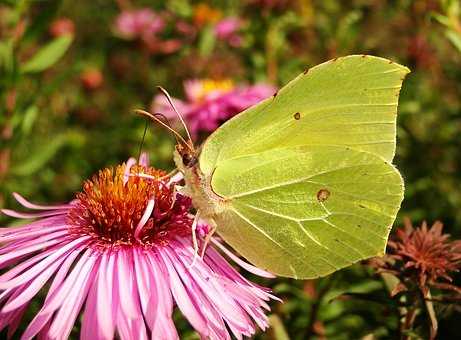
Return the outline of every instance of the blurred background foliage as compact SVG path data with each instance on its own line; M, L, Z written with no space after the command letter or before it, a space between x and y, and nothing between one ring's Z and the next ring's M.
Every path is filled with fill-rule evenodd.
M138 153L146 121L132 113L137 108L149 109L156 93L155 86L162 85L175 97L184 98L183 81L190 79L230 79L237 84L263 82L280 87L306 68L335 57L350 54L372 54L389 58L410 67L412 72L404 83L399 106L397 155L396 162L406 181L406 195L396 226L407 215L415 222L441 220L448 232L458 239L461 235L461 6L458 0L347 0L238 0L205 2L182 0L160 1L123 0L63 1L0 0L0 207L17 208L10 195L16 191L36 202L68 201L81 187L82 181L101 168L119 163ZM386 293L385 284L366 267L355 266L327 278L306 282L283 279L264 281L286 302L273 304L272 329L258 337L272 339L305 339L311 337L321 339L395 338L399 336L397 306L384 302ZM120 14L147 7L163 19L162 30L153 37L126 35L116 22ZM159 127L150 127L144 145L156 167L171 169L174 140ZM440 339L459 338L459 306L437 306L439 315L447 316L439 324ZM221 38L214 33L216 24L226 18L237 19L238 24L232 35ZM196 338L178 314L178 324L185 339ZM343 296L345 292L368 296L365 300ZM0 215L1 225L7 225L12 222Z

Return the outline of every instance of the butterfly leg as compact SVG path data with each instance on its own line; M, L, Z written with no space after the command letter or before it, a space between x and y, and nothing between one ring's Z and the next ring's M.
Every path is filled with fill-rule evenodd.
M212 221L208 224L211 224L211 228L206 235L204 240L202 248L200 257L203 259L207 246L215 232L217 228L216 223L213 221Z
M180 172L176 169L173 170L167 174L159 178L161 179L164 180L162 179L167 179L167 178L171 180L172 179L176 179L175 176Z
M194 218L191 228L193 245L194 249L194 254L192 262L189 268L194 266L195 263L198 256L198 249L199 251L197 236L197 226L200 214L200 211L198 210Z

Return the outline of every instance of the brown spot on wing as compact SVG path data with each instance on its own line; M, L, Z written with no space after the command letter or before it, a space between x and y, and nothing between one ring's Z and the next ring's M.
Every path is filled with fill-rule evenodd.
M320 202L325 202L330 196L330 191L325 188L321 189L317 192L317 200Z

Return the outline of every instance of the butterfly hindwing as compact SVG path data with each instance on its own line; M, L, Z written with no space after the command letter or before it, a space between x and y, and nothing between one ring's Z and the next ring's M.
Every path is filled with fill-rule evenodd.
M381 158L369 153L333 146L302 146L268 151L226 161L216 169L211 182L215 192L229 200L227 212L216 217L219 233L231 245L254 264L280 275L301 278L310 278L322 276L360 260L383 253L391 226L403 197L403 182L395 168Z

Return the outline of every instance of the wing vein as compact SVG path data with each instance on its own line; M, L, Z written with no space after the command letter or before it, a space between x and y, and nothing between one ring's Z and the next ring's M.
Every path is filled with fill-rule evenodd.
M228 196L229 199L233 199L246 196L257 193L290 185L305 182L312 178L325 174L337 171L355 168L356 167L361 167L364 165L377 165L372 163L368 163L366 164L355 164L351 166L342 167L334 169L331 169L314 174L307 177L300 178L293 180L280 183L276 183L276 184L264 187L233 195Z

